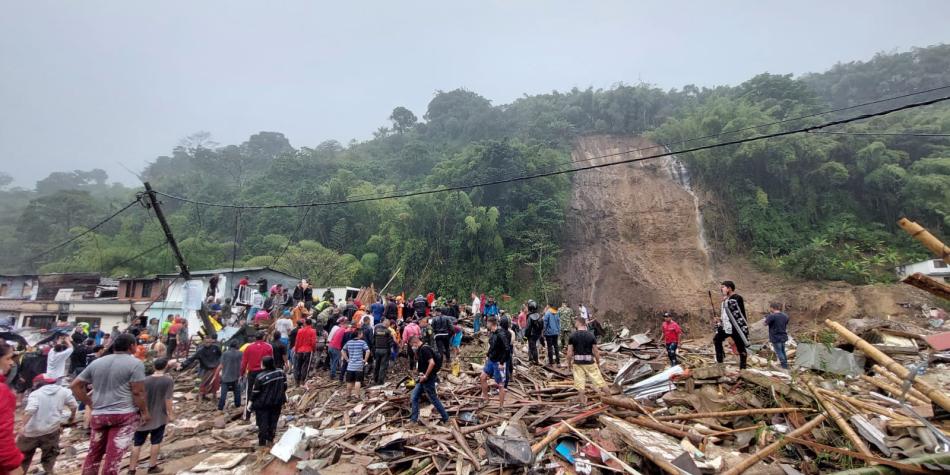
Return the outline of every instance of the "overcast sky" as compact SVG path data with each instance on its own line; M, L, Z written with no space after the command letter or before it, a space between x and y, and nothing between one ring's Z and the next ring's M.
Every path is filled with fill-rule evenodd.
M121 162L135 171L173 147L186 135L205 129L221 144L239 143L260 130L284 132L295 147L312 146L331 138L346 142L370 137L396 106L405 105L421 117L434 91L468 87L500 105L526 94L644 81L664 88L739 83L760 72L797 74L825 70L836 62L870 58L877 51L896 51L950 41L950 1L935 1L655 2L633 1L401 1L397 2L239 1L61 1L19 0L0 6L0 170L15 176L17 185L28 187L51 171L104 168L113 180L134 184L135 178L117 165Z

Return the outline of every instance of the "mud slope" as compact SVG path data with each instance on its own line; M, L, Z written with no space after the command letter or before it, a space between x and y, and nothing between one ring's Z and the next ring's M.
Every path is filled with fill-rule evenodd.
M585 171L574 174L572 195L567 214L564 247L559 268L566 296L573 305L587 304L603 315L615 312L630 315L632 309L648 310L673 308L683 312L694 313L707 306L702 289L713 288L710 257L703 243L696 200L688 190L678 182L674 160L665 157L644 162ZM582 138L576 145L571 158L575 161L587 160L592 157L655 145L645 139L600 136ZM588 161L595 164L618 159L612 157ZM639 153L646 154L657 153L663 149L654 148Z
M765 313L770 300L786 302L793 317L793 329L803 330L815 328L826 318L837 320L861 317L885 318L901 316L924 322L917 315L920 305L934 303L926 293L902 284L855 286L840 282L819 282L803 281L759 270L741 256L726 256L719 252L714 242L707 247L701 226L700 209L714 206L708 193L698 193L703 201L696 199L675 159L666 157L642 162L575 173L559 266L562 288L572 306L584 303L609 320L632 326L636 329L656 328L656 320L644 321L652 313L667 310L690 315L683 321L695 330L704 330L712 317L707 290L717 290L719 280L735 280L754 320ZM592 157L651 146L645 138L594 136L579 140L573 152L573 161L586 161ZM640 153L650 155L663 150L654 148ZM618 157L588 161L596 164Z

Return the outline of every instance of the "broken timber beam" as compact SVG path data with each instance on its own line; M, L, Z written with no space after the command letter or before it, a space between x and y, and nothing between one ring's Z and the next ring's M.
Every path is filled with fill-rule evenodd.
M904 278L902 282L920 289L947 300L950 300L950 286L920 273L916 273Z
M895 399L901 397L902 389L879 379L874 378L867 375L860 375L860 378L879 389L887 392ZM921 399L914 396L908 392L905 396L906 400L912 405L918 406L923 405L931 405L929 399Z
M872 368L877 374L884 377L896 385L901 386L904 382L892 373L879 365L873 365ZM928 401L927 404L930 404L929 399L923 394L913 388L908 388L908 394L923 401Z
M705 438L702 435L688 432L669 426L665 424L641 417L633 418L627 417L629 418L624 418L625 421L648 428L679 438L687 438L692 442L696 444L701 444Z
M777 414L793 412L813 412L815 409L807 408L800 408L791 407L787 408L772 408L748 409L731 411L700 413L689 413L667 416L656 417L659 421L687 420L709 418L723 418L762 414Z
M818 401L822 408L826 411L828 415L844 434L858 450L858 452L867 457L874 457L866 444L843 417L834 404L823 398L811 381L806 381L806 385Z
M852 344L858 349L864 352L868 356L900 378L905 379L909 377L909 370L898 363L869 343L859 337L843 326L836 322L826 319L825 324L848 342ZM950 411L950 396L937 389L919 378L914 378L913 386L945 410Z
M950 248L917 223L905 218L901 218L897 224L906 232L927 248L936 256L950 265Z
M740 373L740 378L748 382L770 390L774 389L777 392L801 405L813 405L813 400L808 394L804 393L787 383L756 373L743 369Z
M790 442L789 438L797 438L810 432L826 420L826 414L820 414L808 422L785 437L781 438L770 444L759 451L742 460L740 463L725 472L724 475L738 475L778 450Z

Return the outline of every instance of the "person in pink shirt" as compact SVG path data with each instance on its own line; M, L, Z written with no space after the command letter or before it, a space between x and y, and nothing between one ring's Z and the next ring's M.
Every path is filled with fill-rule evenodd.
M337 322L337 325L332 328L328 338L328 349L330 357L330 375L331 379L336 379L339 368L344 335L348 330L349 324L349 320L344 317L340 317Z
M668 356L671 362L671 366L675 366L678 364L677 357L677 351L680 338L682 331L681 327L673 320L670 313L666 312L664 315L664 321L662 325L662 330L664 341L667 351Z
M413 336L417 336L421 338L421 329L416 320L412 318L410 321L403 329L401 341L406 350L410 368L412 368L415 360L414 352L412 348L409 344L410 338Z

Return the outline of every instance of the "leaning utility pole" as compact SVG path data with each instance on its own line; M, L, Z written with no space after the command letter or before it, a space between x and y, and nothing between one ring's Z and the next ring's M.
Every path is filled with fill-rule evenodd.
M190 272L169 225L162 210L156 194L149 182L143 182L149 202L148 206L153 209L165 235L167 241L178 264L180 271L180 275L186 282L192 278ZM205 330L205 334L211 336L212 339L217 339L217 335L214 326L211 322L208 311L207 305L202 301L200 310L198 312Z

